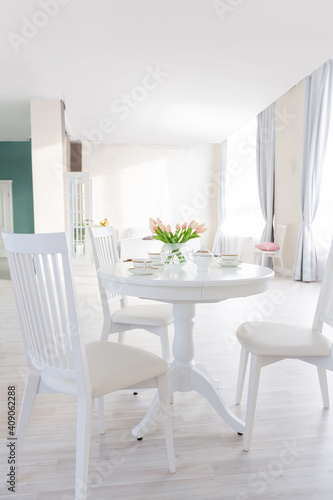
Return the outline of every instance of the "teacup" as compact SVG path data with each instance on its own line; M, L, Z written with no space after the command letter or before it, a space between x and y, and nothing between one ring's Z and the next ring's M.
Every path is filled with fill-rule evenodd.
M161 264L162 263L161 258L161 254L156 252L149 252L148 255L149 259L151 259L155 265Z
M229 262L233 262L239 260L239 255L234 253L221 253L220 256L219 256L222 261Z
M153 264L153 260L151 259L142 258L138 258L136 259L132 259L132 261L134 268L141 269L147 269L152 268Z

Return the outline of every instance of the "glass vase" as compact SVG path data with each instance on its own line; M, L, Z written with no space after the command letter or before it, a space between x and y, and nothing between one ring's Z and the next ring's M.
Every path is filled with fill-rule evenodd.
M176 243L174 244L170 243L166 243L162 246L161 253L161 259L165 267L169 269L178 269L183 267L187 262L187 257L188 251L186 243Z

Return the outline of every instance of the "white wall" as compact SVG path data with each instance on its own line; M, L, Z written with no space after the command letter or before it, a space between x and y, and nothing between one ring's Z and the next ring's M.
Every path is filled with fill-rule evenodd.
M287 224L287 229L285 243L283 253L284 263L287 270L291 274L293 270L296 250L301 211L301 180L302 158L303 127L305 82L302 81L276 101L276 133L275 174L275 214L276 224Z
M33 181L34 217L35 233L64 231L66 227L65 208L65 185L64 178L67 167L66 140L64 121L64 106L62 101L57 99L31 99L31 118L32 171Z
M208 229L202 238L202 243L212 249L217 222L217 188L220 150L220 145L207 144L194 146L129 145L99 144L83 143L82 171L89 173L92 180L93 218L100 219L108 218L116 230L133 226L144 229L146 235L150 234L148 226L150 217L159 217L164 222L172 225L193 219L206 223Z

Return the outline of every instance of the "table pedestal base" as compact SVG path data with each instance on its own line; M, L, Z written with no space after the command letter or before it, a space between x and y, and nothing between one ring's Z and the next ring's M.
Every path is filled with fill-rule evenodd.
M189 303L182 303L173 305L175 333L173 347L174 360L168 373L169 391L171 396L176 392L188 392L195 390L207 399L225 422L238 433L243 433L245 425L243 421L236 416L226 405L218 388L216 381L211 378L205 367L194 362L194 348L193 331L195 311L195 304ZM156 420L161 418L161 412L157 405L159 399L156 393L150 408L145 416L142 420L132 431L133 436L140 438L153 427ZM170 411L167 407L164 411Z

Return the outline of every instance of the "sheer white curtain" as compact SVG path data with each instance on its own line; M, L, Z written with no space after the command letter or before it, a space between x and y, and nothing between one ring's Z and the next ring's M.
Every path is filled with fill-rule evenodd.
M274 183L275 161L275 103L274 103L258 115L257 146L257 164L258 186L261 208L266 224L262 236L262 242L273 241L274 237L273 229L274 207Z
M305 100L304 127L301 197L301 214L302 220L299 232L294 270L294 280L313 281L318 279L318 267L315 240L312 228L312 224L318 208L320 189L330 120L332 95L333 75L333 63L330 59L306 79Z
M257 121L255 118L227 140L227 161L222 180L224 184L224 204L225 216L223 224L223 233L221 239L223 252L236 252L241 255L245 262L254 262L254 245L260 241L264 221L261 211L259 198L256 165L256 147Z
M225 141L221 144L220 169L219 174L218 197L218 224L217 231L215 237L213 246L213 250L214 254L218 254L223 252L223 224L225 220L225 183L224 181L227 174L227 141Z
M317 270L318 279L322 279L327 258L333 235L333 198L332 194L333 188L333 107L331 110L329 132L325 157L323 165L323 173L320 191L319 202L316 215L312 225L313 232L316 244Z
M274 199L275 177L275 102L259 114L257 118L258 127L257 132L257 165L258 187L260 202L262 213L266 223L261 238L262 242L269 242L274 241L273 221L274 217ZM266 258L263 264L273 268L272 258Z

